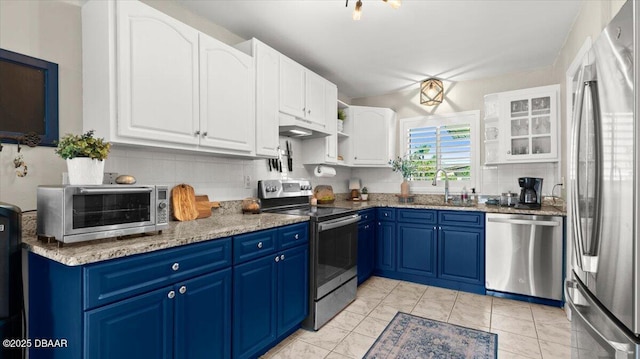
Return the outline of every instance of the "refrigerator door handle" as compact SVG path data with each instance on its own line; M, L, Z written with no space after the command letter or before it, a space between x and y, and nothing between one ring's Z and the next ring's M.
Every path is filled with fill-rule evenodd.
M580 270L584 271L583 264L583 257L584 249L581 228L579 224L580 220L580 213L578 199L578 173L577 169L579 165L579 149L580 145L579 136L579 130L582 119L584 100L584 90L586 85L583 81L584 68L579 75L578 83L583 85L578 87L576 95L576 101L572 124L572 143L571 160L573 163L573 169L574 173L570 173L572 191L570 198L573 233L574 234L572 239L575 252L577 265Z
M582 271L587 272L596 273L598 264L598 254L600 235L599 236L600 219L600 210L602 181L601 177L601 163L602 159L601 144L599 98L598 94L596 81L582 81L583 74L581 72L579 81L583 84L578 90L572 129L572 141L574 145L572 149L572 160L576 169L579 167L580 130L584 105L584 98L587 87L590 90L595 131L594 136L595 154L596 160L594 163L595 168L594 209L593 227L591 229L590 241L587 249L583 232L580 224L581 220L580 206L578 193L579 187L578 174L573 172L571 181L573 189L571 193L571 205L572 223L574 231L574 247L578 266Z
M600 313L598 314L607 317L593 300L589 298L587 294L582 294L578 283L574 281L568 280L565 283L565 296L573 315L577 315L586 325L585 326L590 335L602 345L612 348L615 352L615 359L629 359L634 358L635 352L635 347L630 338L628 343L612 340L608 338L598 330L581 310L582 307L595 308ZM577 296L572 295L575 292Z

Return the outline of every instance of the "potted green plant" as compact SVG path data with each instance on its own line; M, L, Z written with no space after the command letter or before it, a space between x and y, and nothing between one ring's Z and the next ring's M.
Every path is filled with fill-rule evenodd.
M394 172L401 172L403 177L403 181L401 185L401 196L406 197L409 195L409 185L408 181L413 175L416 170L416 166L415 162L411 158L411 156L406 156L402 158L398 156L396 159L388 161L391 166Z
M366 186L361 189L361 200L366 201L368 200L368 188Z
M79 185L97 185L102 184L104 173L104 164L110 150L111 144L103 139L94 137L94 130L91 130L81 135L67 134L58 141L55 151L60 157L66 160L70 184Z
M337 128L338 132L342 132L344 129L344 122L346 119L346 113L344 109L338 109L337 112L338 121L337 122Z

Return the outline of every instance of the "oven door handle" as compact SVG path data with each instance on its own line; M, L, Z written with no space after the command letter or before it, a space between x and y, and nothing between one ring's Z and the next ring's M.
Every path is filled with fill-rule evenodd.
M334 220L319 223L318 228L319 232L333 229L351 224L356 223L361 219L361 216L357 214L345 218L341 218Z
M153 187L138 187L108 188L93 188L82 187L78 190L82 194L107 194L130 193L149 193L153 191Z

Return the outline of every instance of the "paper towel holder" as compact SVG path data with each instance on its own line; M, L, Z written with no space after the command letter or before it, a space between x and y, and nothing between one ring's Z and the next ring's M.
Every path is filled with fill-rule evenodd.
M320 165L315 167L314 171L314 175L317 177L334 177L336 174L336 170L332 167L324 166Z

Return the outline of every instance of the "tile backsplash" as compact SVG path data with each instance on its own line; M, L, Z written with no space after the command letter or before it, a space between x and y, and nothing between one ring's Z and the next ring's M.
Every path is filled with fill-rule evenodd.
M303 165L300 160L302 156L302 140L280 137L281 148L285 148L285 139L291 142L294 156L293 171L288 173L286 166L287 156L283 156L283 172L269 171L267 159L243 159L219 157L205 154L179 152L165 149L148 149L114 146L105 165L105 172L113 172L132 175L142 184L160 184L172 187L181 183L186 183L194 187L196 194L207 194L211 200L220 201L235 200L256 196L257 181L264 179L293 178L310 178L314 186L320 184L332 185L335 192L347 192L347 183L352 171L348 168L336 168L337 176L330 178L317 178L313 177L314 166ZM247 175L250 179L249 186L245 186L245 179Z

